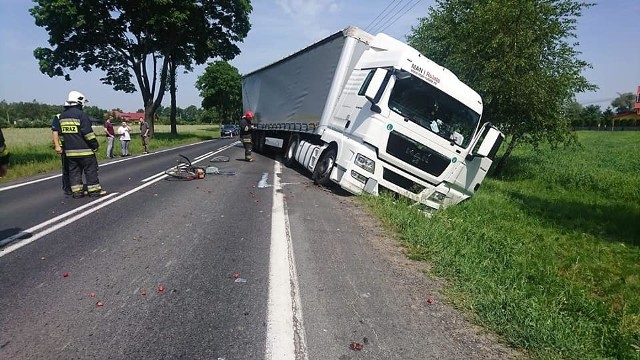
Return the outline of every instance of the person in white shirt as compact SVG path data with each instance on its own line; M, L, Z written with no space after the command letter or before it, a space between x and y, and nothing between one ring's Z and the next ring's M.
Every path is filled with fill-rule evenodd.
M121 125L118 129L118 135L120 136L121 148L122 152L121 157L130 156L129 151L129 146L131 139L130 134L131 128L127 123L123 121Z

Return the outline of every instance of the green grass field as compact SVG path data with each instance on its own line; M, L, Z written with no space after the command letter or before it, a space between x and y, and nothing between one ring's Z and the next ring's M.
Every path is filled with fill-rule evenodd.
M450 302L468 313L475 322L498 333L511 345L525 350L534 358L555 359L559 358L582 359L601 358L640 359L640 132L579 132L578 136L583 146L577 149L525 148L515 150L502 179L487 179L477 194L468 201L439 212L429 219L389 196L364 198L375 213L397 234L413 258L433 263L433 274L447 280L447 295Z
M11 153L10 171L7 177L0 179L0 183L8 180L61 169L60 156L54 151L50 128L4 128L3 133ZM150 142L150 150L153 150L211 139L219 137L219 125L178 125L178 136L171 136L169 125L156 125L154 137ZM132 128L130 148L131 154L142 154L142 146L139 134L139 128L134 124ZM95 126L94 131L100 140L100 148L97 153L99 160L106 159L106 139L103 126ZM116 140L114 154L119 156L120 146L119 141Z

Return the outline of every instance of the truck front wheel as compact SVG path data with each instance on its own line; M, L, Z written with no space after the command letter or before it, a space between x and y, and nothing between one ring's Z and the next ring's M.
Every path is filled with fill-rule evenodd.
M284 155L284 162L285 166L290 167L294 165L295 161L295 156L297 149L298 146L300 142L300 136L297 134L293 134L290 139Z
M337 150L332 147L327 149L320 160L316 165L314 169L312 177L315 183L323 186L327 186L331 184L330 175L332 170L335 165L337 154Z

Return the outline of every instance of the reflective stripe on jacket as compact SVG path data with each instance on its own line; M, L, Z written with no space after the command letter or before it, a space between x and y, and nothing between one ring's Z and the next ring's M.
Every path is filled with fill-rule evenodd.
M94 156L94 151L98 149L99 144L91 126L91 121L87 114L82 111L78 106L66 108L60 115L57 129L58 133L64 140L64 149L67 157L79 157Z

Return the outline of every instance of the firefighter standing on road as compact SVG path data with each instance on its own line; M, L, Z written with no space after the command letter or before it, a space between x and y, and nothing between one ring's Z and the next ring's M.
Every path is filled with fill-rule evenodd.
M9 151L5 143L5 140L2 131L1 127L0 130L0 178L5 176L6 175L8 171L9 157Z
M72 195L71 187L69 177L69 168L64 151L64 147L63 140L60 135L58 130L56 130L60 128L60 114L57 114L52 121L51 129L52 131L52 138L54 146L57 153L61 155L62 171L62 187L65 195Z
M242 118L240 122L240 137L245 149L245 161L252 162L252 132L254 128L252 122L253 116L253 112L247 111Z
M108 194L102 188L99 182L98 175L98 165L95 153L98 149L99 145L95 134L93 131L90 118L82 109L83 105L88 101L82 93L75 91L71 91L65 104L65 109L60 115L58 126L60 127L55 129L62 138L64 145L64 151L66 159L68 163L70 180L72 195L75 199L83 196L83 173L86 180L86 189L89 196L94 197L102 196ZM56 152L62 154L62 148L56 143Z

